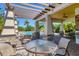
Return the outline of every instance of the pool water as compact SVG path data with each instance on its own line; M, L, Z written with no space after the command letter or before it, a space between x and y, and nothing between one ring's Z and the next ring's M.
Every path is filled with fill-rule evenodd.
M24 35L30 35L30 36L34 33L31 31L28 31L26 32L21 33ZM44 35L44 32L40 32L41 35Z
M21 33L24 35L32 35L33 32L29 31Z

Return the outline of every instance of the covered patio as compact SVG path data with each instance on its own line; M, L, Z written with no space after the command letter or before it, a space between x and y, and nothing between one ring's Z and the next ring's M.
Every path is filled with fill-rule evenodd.
M78 23L79 17L79 4L75 3L7 3L5 4L6 8L5 10L6 14L4 17L5 22L4 25L3 29L0 35L0 42L4 42L2 43L7 44L9 43L13 48L12 48L14 52L11 52L13 53L9 55L24 56L43 56L41 55L48 56L78 56L79 54L79 37L78 39L79 35L78 31L79 27L78 25L79 21ZM19 34L18 27L18 23L16 19L17 18L29 18L35 20L36 20L35 26L35 30L30 39L27 38L27 36L21 35ZM71 35L71 37L66 35L64 29L64 21L66 21L67 20L74 20L76 25L76 30L74 34L74 39ZM59 33L55 33L52 25L53 22L57 22L55 21L60 21L61 25L60 27L60 31ZM44 35L40 35L39 24L40 20L41 21L45 22L45 30ZM47 50L41 51L42 50L38 47L42 46L45 46L42 48L46 49L45 48L49 50ZM28 49L29 47L33 47L35 49L33 50L29 50L32 48ZM5 52L1 53L0 51L1 55L7 55L7 53L5 54ZM62 49L60 50L58 52L58 49ZM52 53L50 53L51 51L52 49ZM39 46L38 45L40 44L40 46ZM38 41L35 41L36 40ZM43 44L45 45L42 45ZM51 47L53 48L50 48Z

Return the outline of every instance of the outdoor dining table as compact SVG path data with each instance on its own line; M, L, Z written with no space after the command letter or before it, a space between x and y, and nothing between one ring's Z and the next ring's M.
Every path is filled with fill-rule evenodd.
M51 53L53 55L55 55L56 50L58 49L57 45L53 42L46 40L40 39L36 39L38 40L33 40L25 44L25 48L29 53L33 53L35 56L40 55L47 55Z

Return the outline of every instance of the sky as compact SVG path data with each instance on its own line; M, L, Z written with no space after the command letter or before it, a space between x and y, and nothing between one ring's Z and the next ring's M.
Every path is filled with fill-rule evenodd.
M16 18L19 22L18 26L26 27L25 26L24 24L26 19L27 20L29 21L29 25L34 26L35 26L35 22L37 21L30 19L26 18L28 19L22 18Z
M26 27L25 26L24 24L26 19L22 18L16 18L19 22L18 26ZM34 26L35 26L35 20L34 20L27 18L29 22L29 25ZM1 3L0 4L0 9L4 11L3 12L5 11L5 5ZM1 10L0 13L2 12Z
M0 4L0 13L1 15L2 11L5 11L5 5L1 3Z

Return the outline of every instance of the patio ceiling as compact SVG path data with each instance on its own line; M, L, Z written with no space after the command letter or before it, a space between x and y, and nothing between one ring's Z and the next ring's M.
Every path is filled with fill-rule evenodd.
M77 3L70 5L70 6L63 9L51 15L52 18L63 19L63 14L66 14L68 17L69 18L75 17L75 9L79 7L79 3ZM61 17L58 17L59 16Z
M14 7L14 12L15 16L25 18L37 19L39 17L47 13L49 12L47 11L50 11L54 8L56 7L54 6L58 6L53 3L49 4L50 3L11 3L10 5Z

